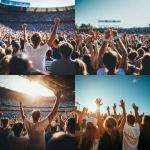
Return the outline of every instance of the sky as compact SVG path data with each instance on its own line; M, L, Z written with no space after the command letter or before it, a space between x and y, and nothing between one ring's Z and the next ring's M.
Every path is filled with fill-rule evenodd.
M87 24L91 23L90 24L96 27L99 27L99 25L105 25L102 23L98 23L98 20L121 20L121 23L116 25L120 25L118 26L126 28L135 27L144 27L149 25L150 23L150 17L148 17L150 13L150 9L149 8L150 4L150 0L75 0L75 22L80 26L82 23Z
M150 76L76 76L75 79L75 100L80 102L80 110L84 109L82 108L84 107L88 107L90 111L94 112L97 108L95 102L96 98L101 98L102 100L103 105L101 107L101 113L106 113L106 107L110 105L110 110L112 114L113 112L112 106L116 103L117 105L117 112L122 114L122 110L120 106L119 107L121 98L125 101L126 111L128 114L130 111L134 112L132 106L133 102L134 103L138 106L139 106L139 113L143 113L144 112L149 115L150 113Z
M17 75L12 76L8 76L2 75L0 77L0 87L7 87L7 88L12 90L22 92L20 93L25 93L32 96L32 97L39 96L51 97L52 96L53 98L54 94L53 91L52 91L41 85L36 82L32 81L31 83L29 80Z
M30 2L30 7L57 7L70 6L75 5L75 0L13 0L11 1L26 2Z

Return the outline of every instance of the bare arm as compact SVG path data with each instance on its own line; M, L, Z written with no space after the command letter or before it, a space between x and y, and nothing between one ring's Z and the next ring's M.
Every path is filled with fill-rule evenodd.
M124 69L125 73L127 70L127 50L125 46L122 42L120 38L119 39L118 32L116 30L112 30L111 33L113 37L114 37L118 36L118 39L116 39L117 42L119 47L122 54L122 57L120 63L120 67Z
M114 116L118 123L118 119L116 109L116 105L115 103L113 107L114 115Z
M97 99L96 102L96 104L98 108L97 112L98 126L100 130L101 134L102 137L104 133L105 132L105 128L103 127L103 123L101 119L100 108L101 104L102 106L101 99Z
M49 123L51 123L51 122L55 116L58 110L60 99L61 96L61 92L57 91L55 94L55 95L57 99L50 114L48 115Z
M109 117L110 115L110 108L111 107L107 106L107 111Z
M22 24L23 32L24 44L27 42L27 37L26 32L27 24Z
M49 47L50 47L55 39L57 32L58 25L60 21L60 19L59 18L55 18L54 20L55 26L54 24L54 28L51 35L51 36L48 41L47 43Z
M134 110L135 114L135 123L138 123L140 127L140 131L142 131L142 127L143 128L141 124L140 118L138 112L138 108L134 103L132 106Z
M118 131L120 134L120 136L122 132L126 121L126 115L125 104L123 100L121 100L120 103L120 107L122 107L122 112L123 110L122 115L123 118L122 118L120 126L118 127Z
M98 59L98 70L102 65L103 63L102 58L105 52L107 45L107 41L103 41L103 43L100 49ZM107 39L108 40L110 36L110 29L109 29L105 31L105 39Z
M82 119L84 114L86 110L86 108L84 106L82 113L80 115L78 121L80 125L81 123L81 119Z
M20 100L20 111L22 119L24 120L26 116L24 115L24 111L22 107L22 102Z

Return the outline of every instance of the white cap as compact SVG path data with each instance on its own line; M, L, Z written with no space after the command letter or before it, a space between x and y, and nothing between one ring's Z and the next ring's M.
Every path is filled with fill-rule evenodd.
M89 117L85 116L81 119L83 120L83 119L87 120L88 118Z
M90 122L93 123L94 126L98 125L97 124L97 119L92 117L91 117L86 120L86 124Z
M55 127L56 125L56 121L52 121L51 124L52 127Z

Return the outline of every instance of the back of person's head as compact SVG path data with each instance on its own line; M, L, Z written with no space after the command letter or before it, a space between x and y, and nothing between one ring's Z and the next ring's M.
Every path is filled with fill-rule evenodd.
M142 47L142 43L140 41L137 45L137 49L141 48Z
M9 63L10 72L8 73L11 75L20 75L24 73L29 67L30 65L29 66L29 61L26 55L27 54L21 53L16 53L11 59Z
M83 61L86 65L90 65L91 63L91 58L90 54L85 54L83 57Z
M38 122L38 121L40 117L40 110L33 110L31 113L32 117L34 122Z
M46 52L46 56L49 58L50 58L52 54L52 50L50 49Z
M33 34L31 38L32 44L33 42L34 47L37 47L40 43L42 39L40 33L37 32Z
M6 55L5 50L6 49L0 48L0 60Z
M62 55L64 58L69 58L71 55L73 51L73 46L70 44L66 42L62 42L59 46L59 51Z
M150 53L148 52L144 54L142 61L142 66L141 75L149 75L150 73Z
M110 72L114 72L114 70L116 66L116 64L118 61L117 53L113 52L108 52L110 53L105 53L103 57L103 62L106 67Z
M1 119L3 129L4 128L6 128L9 123L9 118L3 118L4 119Z
M132 49L133 48L129 47L127 49L128 55Z
M15 136L18 137L19 137L23 129L23 124L21 122L18 122L14 123L14 124L12 128L13 131Z
M12 45L13 53L12 51L13 55L19 52L20 52L21 46L19 41L14 41L13 40Z
M131 50L128 55L129 60L134 61L138 56L138 55L137 51L133 50Z
M145 52L142 48L139 48L137 51L140 58L143 57L143 56Z
M75 74L78 75L87 75L88 74L87 70L86 65L83 61L79 59L75 59Z
M54 42L54 44L58 45L59 43L59 39L55 39Z
M111 137L112 145L112 149L115 149L116 145L115 143L117 142L116 139L116 127L117 123L116 119L110 116L106 118L104 124L106 129L107 128L111 130Z
M83 134L82 142L81 143L80 150L91 150L93 143L95 138L96 128L92 122L88 122L86 125L86 130Z
M129 125L133 125L135 121L135 117L131 114L128 114L127 117L127 121Z
M75 134L75 118L69 118L66 123L67 129L68 132L72 134Z
M65 132L57 132L59 133L55 133L49 141L47 145L46 150L75 150L75 137L72 136L64 133Z
M8 49L7 47L5 51L6 55L12 55L12 51L13 51L9 46Z
M72 47L73 45L73 47L75 51L76 43L73 39L71 42Z

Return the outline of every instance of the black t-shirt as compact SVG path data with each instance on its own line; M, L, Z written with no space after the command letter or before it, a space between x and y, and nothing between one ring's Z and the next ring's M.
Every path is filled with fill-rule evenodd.
M145 131L143 126L143 129L140 135L139 140L138 146L138 150L150 150L150 138L149 141L145 139Z
M105 132L100 140L98 150L119 150L120 138L121 140L119 132L117 130L116 133L116 139L115 148L113 148L112 141L111 142L111 137L108 133L106 130Z

